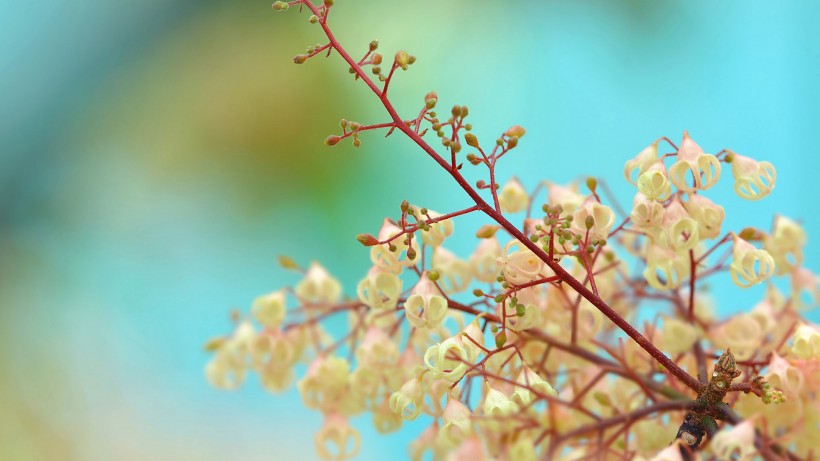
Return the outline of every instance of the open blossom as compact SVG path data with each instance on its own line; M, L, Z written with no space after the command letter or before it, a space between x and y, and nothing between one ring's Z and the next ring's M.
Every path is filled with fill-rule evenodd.
M774 189L776 178L776 171L773 165L766 161L758 161L732 152L732 172L735 180L734 187L735 192L742 198L750 200L758 200L768 195Z
M348 390L349 376L349 363L342 358L334 356L328 357L318 357L311 364L305 376L297 385L306 407L318 409L334 409Z
M798 223L784 216L776 216L774 224L774 228L771 234L764 237L764 248L771 254L775 261L778 275L780 275L790 272L801 265L803 261L803 248L806 244L807 238L805 231Z
M697 222L698 226L698 234L701 239L708 239L715 238L720 235L721 227L725 216L725 212L723 207L714 203L710 200L702 195L698 194L688 194L688 200L683 202L683 206L686 210L689 216Z
M761 282L774 274L775 266L774 260L770 254L764 250L755 248L752 244L735 235L734 241L733 256L733 260L730 266L730 271L733 281L739 286L745 288Z
M443 247L439 246L433 251L432 266L434 270L438 272L440 276L439 283L443 290L448 294L461 292L468 288L472 277L472 271L469 263L459 258L454 254Z
M295 287L295 293L300 299L311 303L324 304L331 304L337 302L341 296L341 285L338 280L333 277L317 262L313 262L302 280Z
M404 307L407 318L411 325L418 328L432 328L441 324L447 312L448 307L446 298L441 293L434 283L430 280L428 275L425 271L420 279L405 302Z
M799 398L800 392L803 386L803 375L800 370L775 352L773 352L768 368L766 376L767 382L773 387L782 391L787 399Z
M411 421L417 418L423 407L424 395L421 377L414 377L409 380L397 391L392 394L389 400L391 410L405 420Z
M359 300L369 307L376 309L383 309L387 310L395 308L402 291L403 282L398 276L390 272L382 272L373 267L366 277L360 281L357 287L357 293Z
M500 189L498 196L500 207L503 212L516 213L525 210L529 205L529 196L521 183L516 178L512 178Z
M516 387L510 400L522 406L528 405L534 398L540 398L540 395L544 395L556 397L557 393L551 385L528 367L524 365L516 380Z
M317 452L322 459L327 460L341 461L353 458L357 455L360 449L361 442L361 438L357 430L349 425L347 419L342 415L336 412L331 412L326 415L324 424L318 433L316 434L315 441ZM332 445L332 449L327 446Z
M741 314L731 318L726 322L711 329L709 334L716 347L723 349L731 349L738 360L746 360L752 357L758 350L766 332L754 316L747 314Z
M539 278L544 267L544 262L530 250L517 241L513 240L506 245L503 251L503 256L498 260L502 268L502 273L506 281L515 285L520 285Z
M683 253L651 243L647 248L646 253L646 259L647 265L644 271L644 276L648 283L654 288L660 290L672 289L678 287L683 280L689 275L690 267L688 253Z
M633 179L633 176L637 178L649 168L649 167L658 162L658 145L661 140L657 140L638 153L636 157L626 162L624 170L624 175L627 180L634 185L637 186L636 179Z
M735 459L739 461L746 461L754 459L758 455L755 445L755 428L753 422L749 420L746 420L728 430L724 430L715 435L711 445L711 449L719 459Z
M448 398L442 418L444 423L439 432L438 436L443 444L452 447L456 446L472 433L472 422L471 424L472 413L469 408L456 398Z
M691 218L677 197L675 196L667 206L664 214L663 229L659 243L678 252L687 252L695 247L699 241L699 227L697 222Z
M514 413L517 409L517 405L504 394L500 391L495 389L488 384L485 384L485 398L482 407L485 416L505 416Z
M501 255L501 248L497 238L493 238L481 239L476 249L470 258L470 266L472 267L475 278L480 281L486 283L491 283L495 281L499 273L499 265L498 260Z
M422 240L425 244L436 247L442 244L444 240L452 234L454 230L454 224L452 219L446 219L435 223L429 224L430 229L421 232ZM442 215L431 210L428 210L427 215L431 219L435 219ZM427 218L423 216L419 216L419 219L423 221Z
M791 349L792 354L802 359L820 359L820 329L817 325L801 324L795 331L793 335L793 343Z
M271 330L276 329L280 326L285 317L285 290L280 290L256 298L253 303L251 311L258 322Z
M658 161L643 172L638 178L637 184L639 192L648 198L654 200L664 200L670 196L671 192L671 184L668 178L668 174L666 168L662 162Z
M698 338L698 332L692 324L673 318L668 318L664 320L662 334L662 341L661 343L663 351L672 354L679 354L689 350Z
M714 155L704 153L702 149L689 137L688 132L684 132L683 140L678 151L676 163L669 169L670 180L680 191L691 192L695 190L706 190L716 184L720 176L721 170L721 164ZM687 183L687 176L692 178L692 187Z
M222 342L211 361L206 365L205 372L207 378L211 385L217 388L225 390L233 390L238 388L244 381L249 362L249 355L251 343L256 336L252 325L248 322L241 322L232 337Z
M397 361L399 356L398 346L382 329L375 327L369 327L361 344L356 351L356 355L359 365L365 365L382 368L388 367Z
M574 212L587 198L577 192L577 185L574 184L568 187L547 182L547 188L548 192L549 204L553 206L561 206L565 212L570 213Z
M639 191L635 196L633 202L633 206L630 218L635 225L642 228L654 228L660 226L663 221L665 209L661 203L649 199Z
M440 343L429 347L425 353L424 358L425 365L433 372L433 377L442 378L450 382L456 382L460 380L468 370L468 364L474 357L470 356L469 349L464 345L464 341L459 336L449 338Z
M615 215L611 208L594 201L588 201L581 206L573 213L572 230L577 234L583 236L587 233L586 223L587 217L592 216L593 220L593 224L589 230L589 239L592 240L596 239L605 240L608 236L610 230L615 221Z

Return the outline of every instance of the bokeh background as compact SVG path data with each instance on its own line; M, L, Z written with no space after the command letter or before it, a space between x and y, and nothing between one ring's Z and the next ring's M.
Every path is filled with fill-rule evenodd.
M362 149L321 145L342 117L368 123L386 120L375 99L351 78L337 56L294 66L289 59L322 37L305 15L272 13L269 3L197 0L121 2L94 0L4 2L0 37L0 460L313 460L313 436L321 417L302 409L297 392L271 397L252 378L240 392L226 393L209 388L203 376L203 341L230 330L229 309L247 309L254 296L296 281L274 262L282 252L303 263L318 258L351 289L368 268L368 254L352 238L357 232L376 232L384 215L394 215L402 198L445 212L468 203L426 157L401 137L365 136ZM425 92L437 89L443 106L468 103L478 136L490 139L513 123L529 128L520 148L501 165L502 180L516 174L530 188L541 178L567 183L583 175L604 176L625 204L631 195L621 178L622 163L662 134L678 140L685 128L708 152L727 147L754 158L771 160L778 169L778 186L769 198L752 204L732 196L730 174L711 196L728 207L727 229L755 225L767 228L776 212L802 220L810 236L805 263L820 270L819 164L820 92L820 3L744 1L484 1L480 0L338 1L332 20L339 37L357 55L376 37L387 56L403 47L419 58L409 72L399 74L391 89L398 108L408 114L417 112ZM404 459L404 445L420 431L419 424L387 437L377 436L365 417L355 420L365 437L361 460ZM741 291L716 281L722 314L751 308L763 288ZM469 240L456 250L463 255L473 245Z

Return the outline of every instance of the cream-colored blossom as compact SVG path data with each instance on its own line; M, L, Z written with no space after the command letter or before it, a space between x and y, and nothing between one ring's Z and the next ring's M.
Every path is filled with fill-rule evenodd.
M239 388L244 381L249 364L251 344L257 336L250 322L240 322L231 338L224 341L216 351L214 356L206 366L205 373L210 384L217 388L225 390L233 390Z
M800 393L803 387L803 375L799 369L788 361L776 353L772 353L772 357L770 361L766 375L767 382L773 387L782 391L787 399L799 398Z
M529 205L529 195L517 178L512 178L499 190L498 198L502 213L515 213L526 210Z
M662 225L665 210L664 206L659 202L649 199L641 193L637 192L633 201L633 207L630 216L630 218L635 225L642 228L654 228Z
M489 459L486 454L482 441L477 437L473 436L464 440L458 448L447 456L446 461L483 461Z
M739 360L748 360L756 354L764 338L765 332L762 328L760 323L752 316L748 314L740 314L732 317L726 322L712 328L709 335L715 346L721 349L731 349L735 357Z
M676 355L690 350L695 341L698 339L698 332L692 324L673 318L664 319L662 333L662 349L666 352L670 354Z
M544 265L543 261L530 250L517 241L512 239L504 248L502 255L498 261L501 266L503 275L506 281L515 285L520 285L540 278Z
M389 401L390 407L393 412L401 416L402 419L411 421L417 418L423 407L424 394L422 385L422 381L420 377L414 377L409 380L397 391L392 394Z
M460 336L448 338L441 343L436 344L428 348L424 356L425 365L433 372L433 376L437 378L442 378L450 382L456 382L460 380L468 370L469 353Z
M752 420L746 420L728 430L719 431L714 437L711 444L711 450L719 459L745 461L754 459L759 454L755 448L755 428Z
M691 218L677 197L674 197L666 207L663 223L663 231L659 243L678 252L687 252L695 247L699 241L699 226L697 222Z
M468 436L472 433L472 428L471 423L472 413L467 406L457 399L449 397L443 415L443 425L440 430L438 435L442 444L448 446L453 447L458 445Z
M469 263L459 258L453 253L441 246L435 248L432 259L432 268L440 274L439 284L445 292L449 294L463 291L470 286L473 271Z
M507 448L507 455L506 459L509 461L537 461L537 456L535 448L535 442L531 437L525 436L519 436L513 444Z
M795 331L792 338L793 342L790 352L801 359L816 359L820 358L820 326L803 323Z
M309 303L326 304L332 304L338 302L341 296L342 291L341 284L333 277L317 262L313 262L302 280L295 286L294 291L299 299Z
M395 273L381 271L374 267L369 272L367 276L358 283L357 290L358 299L366 305L374 309L387 310L394 309L401 294L403 285L402 280Z
M624 169L624 176L631 184L636 186L637 183L633 176L637 178L651 166L658 162L658 145L660 141L659 139L645 148L635 156L636 157L626 162Z
M657 453L655 456L650 459L650 461L683 461L680 449L680 442L679 440L674 443L670 445L666 448Z
M298 382L297 386L306 407L317 409L333 409L348 390L349 376L349 362L337 356L323 357L319 356L313 361L303 379Z
M408 245L404 243L405 236L399 236L391 241L390 244L382 244L371 246L370 255L372 264L381 271L389 272L397 275L401 273L404 268L413 264L412 260L406 258L406 252ZM387 241L395 236L400 235L402 231L400 227L393 223L390 219L386 218L383 223L378 235L378 241ZM418 247L413 236L412 242L414 249ZM390 245L395 246L395 251L390 251Z
M763 241L764 247L771 255L774 259L777 269L778 276L788 273L801 266L803 261L803 248L806 244L807 238L805 231L797 222L783 216L776 216L774 223L774 228L771 234L765 236Z
M681 253L674 250L662 247L656 244L649 244L646 253L646 262L647 266L644 271L644 276L648 283L654 288L660 290L668 290L676 288L690 274L690 265L688 253Z
M454 224L451 218L429 224L430 230L422 230L421 234L422 240L425 244L436 247L442 244L444 240L452 234L454 230ZM431 219L439 218L442 215L431 210L428 210L427 216ZM427 217L419 216L420 221L425 221Z
M485 416L494 417L510 415L517 411L517 404L511 400L503 393L493 388L487 383L485 386L485 398L482 406L483 412Z
M417 328L434 328L441 324L447 312L448 306L447 301L436 286L429 278L427 272L424 272L404 304L404 308L407 318L411 325Z
M556 206L560 205L565 213L572 213L586 200L585 196L578 193L576 183L569 186L563 186L547 182L549 205Z
M794 305L799 309L811 308L820 304L820 278L811 271L803 267L793 269L791 276L791 282L792 290L791 294Z
M528 367L525 364L517 377L515 390L509 399L521 406L527 406L534 398L541 398L542 395L556 397L557 393L551 385Z
M731 163L732 167L732 172L735 180L734 185L735 192L742 198L750 200L759 200L766 196L772 191L775 186L776 176L776 171L774 167L770 162L764 161L757 161L747 157L731 152L732 159Z
M366 365L376 367L387 367L393 364L398 360L399 354L398 347L394 341L381 329L376 327L369 327L363 340L356 350L356 357L360 365Z
M259 323L272 330L278 328L281 324L285 317L286 311L285 302L286 304L285 294L285 290L279 290L256 298L252 305L251 312Z
M359 432L348 424L347 418L336 412L331 412L326 415L324 424L315 437L315 443L317 452L322 459L329 460L340 461L350 459L356 456L360 450L361 440ZM332 445L334 449L329 449L327 445Z
M385 400L373 410L373 423L377 431L382 434L394 432L400 428L401 428L403 420L400 415L393 411L390 407L389 400Z
M710 239L715 238L720 235L721 227L725 216L725 212L723 207L714 203L710 200L702 195L698 194L688 194L688 200L682 203L688 214L688 215L698 223L698 230L700 239Z
M745 288L761 282L767 279L773 275L775 270L774 258L765 250L755 248L754 246L745 240L735 235L733 253L733 260L730 266L730 273L734 282L739 286Z
M605 240L608 236L610 230L615 221L615 216L612 209L595 201L587 201L577 209L573 214L573 219L571 229L577 234L583 237L587 233L586 220L591 215L594 221L592 226L589 230L589 240Z
M686 192L691 192L697 189L701 190L705 190L713 186L719 179L721 171L721 167L720 163L714 155L704 153L702 149L690 138L687 132L684 132L684 137L677 154L677 161L672 166L669 171L669 175L672 182L679 190ZM687 182L687 177L690 173L694 184L691 187Z
M490 283L495 282L499 272L499 265L498 260L501 255L501 248L497 239L493 237L486 239L481 239L476 249L470 258L470 266L472 267L475 278L480 281L486 283Z
M669 180L666 168L662 162L658 161L643 172L638 178L637 184L639 192L651 200L664 200L670 196L671 192L671 184Z

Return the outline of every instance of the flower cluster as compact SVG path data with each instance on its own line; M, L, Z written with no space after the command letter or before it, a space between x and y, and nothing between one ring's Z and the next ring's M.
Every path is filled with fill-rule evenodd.
M429 424L409 447L410 459L465 460L608 459L689 460L705 436L712 441L704 449L720 459L771 459L785 452L804 457L817 445L820 385L820 328L805 321L801 314L819 299L817 277L802 265L806 234L797 222L778 215L770 232L756 228L723 230L725 209L705 194L720 181L724 164L729 164L738 196L755 201L771 193L776 176L773 166L724 150L708 155L685 131L679 147L666 137L654 142L625 164L625 178L636 187L631 210L624 212L594 177L581 186L542 182L530 191L519 178L497 183L496 164L516 148L527 131L515 124L487 144L474 133L467 106L456 105L447 113L437 112L439 95L430 91L412 118L401 119L386 94L396 70L406 70L416 59L401 50L386 69L374 40L362 60L354 61L329 31L327 20L333 0L274 2L275 11L297 8L310 14L310 22L320 25L328 40L293 59L300 64L323 52L341 54L354 75L372 89L391 116L389 122L367 125L342 120L342 134L328 137L325 144L336 145L349 136L358 147L361 133L379 129L403 133L455 179L473 203L466 208L442 214L404 200L394 214L356 239L369 250L370 264L349 298L337 279L317 262L304 269L288 258L282 265L302 275L293 285L255 299L248 315L236 315L234 332L206 344L213 356L204 371L212 386L230 390L242 385L248 372L256 372L266 390L282 392L300 375L296 385L306 407L323 413L325 422L316 435L316 451L323 459L346 460L357 454L362 440L349 418L368 412L379 433L398 431L406 421L422 419ZM766 281L768 289L760 303L744 313L718 320L702 282L723 271L742 289ZM456 230L456 220L466 214L482 214L488 221L474 234ZM475 238L472 254L459 255L450 240ZM347 318L345 331L325 328L329 319ZM779 276L791 281L785 293L770 281ZM649 306L661 315L648 315L640 311Z

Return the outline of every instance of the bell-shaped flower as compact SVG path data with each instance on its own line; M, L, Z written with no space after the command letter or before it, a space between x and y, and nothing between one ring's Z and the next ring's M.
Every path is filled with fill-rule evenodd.
M714 203L710 200L702 195L696 194L688 194L688 201L682 202L689 216L697 222L698 226L698 231L700 239L710 239L715 238L720 235L721 228L725 215L724 208Z
M721 171L721 166L719 161L714 155L704 153L702 149L689 137L688 132L684 132L684 137L677 154L677 161L669 170L669 175L672 182L679 190L686 192L691 192L695 190L705 190L713 186L718 181ZM687 176L691 173L693 184L691 187L687 182Z
M422 385L422 381L420 377L414 377L405 383L400 390L395 392L391 395L389 403L392 411L401 416L402 419L410 421L414 420L419 415L423 408L424 394Z
M441 293L434 283L430 280L427 272L424 272L404 304L404 309L408 320L413 327L420 328L434 328L441 324L447 313L448 307L447 299Z
M755 428L752 420L746 420L730 429L718 432L714 437L711 443L711 449L718 459L745 461L756 459L758 453L755 447Z
M502 268L502 274L505 280L514 285L520 285L535 280L540 277L544 266L543 261L531 251L515 239L506 244L499 261Z
M482 440L475 435L464 440L455 451L452 452L447 455L446 461L484 461L489 459L486 454Z
M472 413L469 408L456 398L449 397L443 415L443 425L440 430L438 436L444 446L454 447L461 443L472 431L471 423Z
M811 271L805 268L801 267L793 270L791 275L792 297L794 305L799 309L806 309L814 307L820 304L820 278Z
M342 358L334 356L326 357L319 356L311 363L305 376L298 382L297 386L306 407L314 409L324 409L335 408L339 400L348 391L349 377L349 363Z
M372 246L370 252L370 256L372 264L381 271L388 272L398 275L406 267L414 263L406 257L406 252L408 245L404 243L406 237L402 235L390 241L390 244L381 244ZM378 235L378 241L386 241L402 233L401 228L388 219L385 219ZM390 251L391 244L394 248L394 251ZM414 242L413 247L418 247Z
M376 366L368 364L360 364L350 375L350 388L354 398L359 399L367 408L372 408L376 401L382 397L386 387L384 377L385 373L391 372L390 368L380 368Z
M515 402L511 400L502 392L493 388L487 383L485 386L485 398L482 407L484 415L491 417L505 416L510 415L516 412L518 408Z
M730 273L735 284L744 288L749 287L767 279L773 275L775 270L775 263L773 258L767 251L755 248L754 246L745 240L735 235L733 253L733 260L730 266Z
M667 206L664 214L663 231L660 241L661 245L679 252L687 252L695 247L699 241L699 226L697 222L691 218L677 197L675 197Z
M528 367L524 365L516 380L516 387L510 399L522 407L527 405L535 398L540 398L544 395L556 397L557 393L551 385Z
M675 355L691 350L692 346L698 338L698 333L694 326L689 323L673 318L666 318L663 323L661 349L670 354Z
M679 286L683 279L689 275L690 269L690 264L688 255L684 256L680 253L672 249L663 247L656 244L649 244L647 247L646 262L647 266L644 271L644 276L647 281L653 288L664 291L673 289Z
M782 275L790 272L803 264L803 248L806 244L807 238L805 231L799 224L792 220L783 216L776 216L774 224L774 228L771 234L764 237L764 247L774 258L778 274Z
M461 334L469 338L462 338L462 344L467 352L468 359L472 361L477 358L485 346L485 335L478 324L478 318L464 328Z
M436 247L442 244L445 239L453 233L454 229L454 224L452 219L445 219L445 220L430 224L429 225L430 229L421 232L422 240L425 244ZM432 219L440 217L440 214L429 209L427 215ZM419 220L425 220L425 217L419 216Z
M431 370L434 378L442 378L452 383L459 381L468 370L469 353L460 337L451 337L442 342L429 347L425 353L424 360L426 367Z
M766 381L772 386L782 391L787 397L794 398L799 396L803 386L804 377L800 370L775 352L773 352L768 368L766 376Z
M645 148L634 158L626 162L624 170L624 174L627 181L636 186L637 185L636 180L632 177L638 177L643 173L651 166L658 162L658 145L660 141L659 139Z
M485 283L494 283L499 273L499 268L498 259L501 255L501 248L497 238L493 238L481 239L475 251L471 256L469 261L476 279Z
M295 376L295 374L292 368L280 369L263 368L258 371L261 383L264 388L271 393L278 394L285 391L292 382Z
M517 178L512 178L503 186L499 192L498 197L499 202L502 212L509 213L515 213L526 210L529 205L529 195Z
M326 415L324 424L315 437L315 443L318 455L325 460L341 461L353 458L358 454L361 444L361 438L357 430L350 426L346 418L337 412L331 412Z
M389 400L385 400L373 409L373 423L377 431L381 434L385 434L394 432L401 428L403 420L400 415L391 410L389 403Z
M804 324L799 325L793 335L793 343L790 350L795 356L805 360L817 359L820 358L820 329L815 325Z
M752 315L746 314L742 314L733 316L726 322L712 328L709 335L714 345L720 349L731 349L737 360L745 360L749 359L757 353L766 333L759 322Z
M249 364L251 344L257 336L250 322L242 322L238 326L232 337L222 342L211 361L206 366L205 371L206 377L211 385L219 389L228 390L237 389L244 381Z
M507 459L511 461L535 461L539 458L537 458L535 441L531 437L524 435L520 435L515 442L510 446L508 446L507 453Z
M453 253L439 245L433 252L432 263L432 269L439 273L439 283L443 290L448 294L461 292L469 287L473 272L469 263L457 257Z
M665 210L662 204L656 201L649 199L638 191L635 196L633 202L633 206L630 218L635 225L641 228L652 229L658 227L662 224Z
M637 185L638 189L643 195L652 200L664 200L670 196L671 192L671 186L666 169L663 163L658 161L646 169L638 178Z
M735 192L742 198L750 200L759 200L766 196L772 191L775 186L776 178L776 171L774 167L770 162L764 161L758 161L732 152L731 162L733 175L735 180L734 185Z
M358 299L366 305L374 309L390 310L395 308L402 291L403 283L401 279L393 273L380 271L374 267L369 272L367 276L358 283L357 290Z
M573 219L571 227L573 232L583 237L588 230L589 234L589 240L605 240L608 236L610 230L615 221L615 215L611 208L594 201L588 201L578 208L573 214ZM592 216L591 227L587 229L588 217Z
M577 192L577 185L573 184L567 187L547 182L549 205L556 206L560 205L565 213L573 213L587 198Z
M279 290L256 298L252 305L251 312L260 324L271 330L277 329L281 324L285 317L286 311L285 302L286 304L285 294L285 290Z
M398 360L399 354L398 348L396 344L382 329L375 327L369 327L363 340L360 345L356 350L356 355L359 365L365 365L383 369L392 365Z
M299 299L306 302L320 304L331 304L336 303L340 299L342 290L341 285L337 279L333 277L317 262L313 262L302 280L295 286L294 291Z

